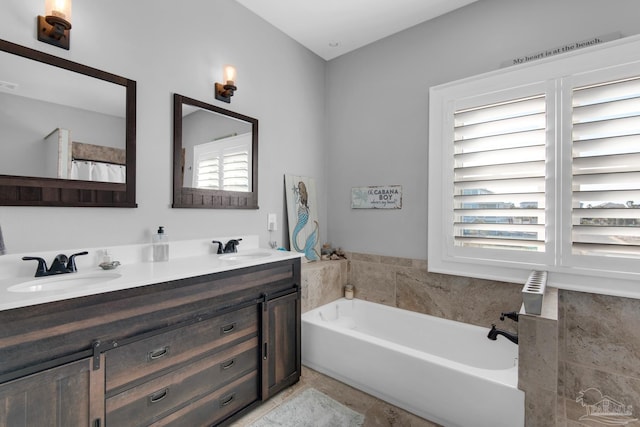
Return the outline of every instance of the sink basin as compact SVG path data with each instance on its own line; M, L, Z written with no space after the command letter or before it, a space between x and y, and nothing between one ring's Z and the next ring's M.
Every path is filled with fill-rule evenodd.
M6 289L11 292L42 292L67 290L75 288L81 288L99 285L122 276L118 273L109 273L101 272L99 273L83 274L73 273L39 278L20 283Z
M262 250L264 251L259 251L243 253L231 253L220 255L220 260L235 261L253 261L274 256L273 251Z

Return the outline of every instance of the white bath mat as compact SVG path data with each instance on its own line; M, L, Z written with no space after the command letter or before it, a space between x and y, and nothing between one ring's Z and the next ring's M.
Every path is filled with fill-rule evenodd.
M315 389L309 388L293 398L277 407L249 426L252 427L360 427L364 422L364 415L360 414L341 404Z

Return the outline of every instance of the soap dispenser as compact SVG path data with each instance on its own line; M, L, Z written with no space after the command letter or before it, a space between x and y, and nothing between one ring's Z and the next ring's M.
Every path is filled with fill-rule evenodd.
M165 232L163 226L160 226L157 231L157 232L153 237L153 261L156 262L164 261L168 261L169 257L169 247L168 236Z

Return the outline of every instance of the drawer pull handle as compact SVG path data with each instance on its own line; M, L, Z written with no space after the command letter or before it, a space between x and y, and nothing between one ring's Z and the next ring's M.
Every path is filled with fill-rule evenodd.
M227 334L235 330L236 323L232 323L221 327L221 333L223 334Z
M221 364L221 368L222 370L226 370L232 367L235 363L235 359L231 359L231 360L224 362Z
M220 407L223 407L228 405L234 401L235 397L235 393L234 393L230 395L230 396L222 398L220 401Z
M148 359L151 360L156 360L161 358L165 356L169 353L169 346L165 346L165 347L151 351L148 354Z
M149 396L149 403L152 404L159 402L165 398L166 398L168 394L169 388L165 388L165 389L155 393Z

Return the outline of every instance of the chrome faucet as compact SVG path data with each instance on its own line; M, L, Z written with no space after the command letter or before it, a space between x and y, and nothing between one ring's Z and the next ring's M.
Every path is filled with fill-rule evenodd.
M495 341L496 340L498 335L501 335L508 339L512 342L516 344L518 344L518 336L517 334L508 332L503 330L497 329L495 324L492 324L492 327L487 336L490 339Z
M58 274L73 273L77 272L77 266L76 268L75 257L83 255L88 255L87 250L82 252L76 253L68 257L63 254L58 254L53 261L49 269L46 262L43 258L38 257L24 256L21 260L35 260L39 262L36 270L35 277L40 277L54 275Z

